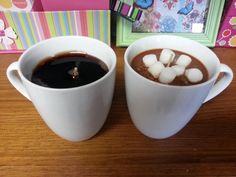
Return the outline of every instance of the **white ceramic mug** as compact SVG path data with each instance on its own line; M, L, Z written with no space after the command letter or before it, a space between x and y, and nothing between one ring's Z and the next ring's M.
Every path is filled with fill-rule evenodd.
M125 85L128 108L133 122L139 131L140 131L145 135L152 138L161 139L169 137L180 131L193 117L203 103L213 98L225 89L231 82L233 78L233 71L226 65L221 63L215 54L208 48L194 41L181 37L166 35L154 35L156 36L151 36L140 39L131 44L127 49L124 56L125 62ZM153 49L162 49L167 48L174 50L181 51L199 59L205 66L209 74L209 79L205 83L189 86L174 86L161 84L150 80L143 77L133 70L130 65L132 59L141 52ZM224 73L224 77L215 83L218 77L219 73Z
M110 109L114 90L116 66L116 56L113 50L109 46L102 42L92 38L77 36L65 36L61 37L56 37L41 42L33 46L24 52L19 59L19 61L12 63L7 70L7 76L9 80L16 89L32 102L39 113L48 126L58 135L63 138L72 141L79 141L88 139L96 134L102 127L106 119ZM87 85L71 88L61 89L49 88L37 85L31 82L30 79L33 70L40 61L50 56L67 51L76 51L85 52L100 59L108 66L109 70L107 74L98 80Z

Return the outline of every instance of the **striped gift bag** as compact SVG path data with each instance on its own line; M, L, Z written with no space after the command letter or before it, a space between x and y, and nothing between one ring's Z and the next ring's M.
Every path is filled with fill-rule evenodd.
M10 11L0 12L0 26L1 24L0 33L0 52L5 52L10 53L17 52L21 52L26 49L38 42L45 39L57 36L74 35L80 35L92 37L100 40L110 45L110 10L79 10L77 11L57 11L35 12L12 12Z

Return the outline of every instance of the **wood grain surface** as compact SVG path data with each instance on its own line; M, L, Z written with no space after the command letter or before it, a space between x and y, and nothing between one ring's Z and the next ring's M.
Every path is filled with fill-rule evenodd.
M14 89L8 81L6 77L6 69L9 64L18 59L19 54L0 54L0 177L45 177L84 176L99 177L112 176L116 177L123 176L128 176L132 177L137 176L143 177L150 176L159 176L163 177L170 176L190 176L194 177L201 176L236 176L236 79L234 79L231 85L221 94L212 100L204 104L188 125L177 134L170 138L162 140L156 140L148 138L143 135L136 129L131 121L128 111L126 103L124 87L123 56L126 48L114 48L118 58L116 84L113 102L109 115L105 124L101 130L96 136L89 140L81 142L70 142L62 139L55 135L45 124L36 111L31 103ZM236 68L236 48L215 48L214 51L219 57L222 63L228 64L235 72Z

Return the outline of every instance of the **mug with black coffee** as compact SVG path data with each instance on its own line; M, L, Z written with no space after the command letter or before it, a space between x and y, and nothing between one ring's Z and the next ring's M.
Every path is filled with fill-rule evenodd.
M201 106L203 104L219 94L229 86L233 78L233 72L227 65L220 63L219 59L210 49L195 41L185 38L172 35L155 35L140 39L132 43L127 49L124 56L125 64L125 82L126 96L129 112L132 120L134 124L140 132L149 137L158 139L167 138L179 132L192 118ZM219 73L223 73L223 77L218 79Z
M112 101L115 81L116 63L116 56L113 50L106 44L95 39L79 36L65 36L48 39L36 44L24 52L20 57L19 61L12 63L7 70L7 76L9 80L16 89L33 103L35 107L49 128L53 130L58 135L66 140L75 141L80 141L88 139L95 135L102 127L108 115Z

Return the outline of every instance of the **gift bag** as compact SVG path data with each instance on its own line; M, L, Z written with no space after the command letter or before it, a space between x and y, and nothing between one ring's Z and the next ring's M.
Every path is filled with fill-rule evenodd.
M53 6L49 3L45 6L46 0L22 0L22 5L14 4L14 0L5 0L9 3L0 4L1 9L0 12L0 52L14 53L15 52L21 52L38 42L45 39L57 36L74 35L79 35L92 37L102 41L110 45L110 18L109 1L105 0L98 0L94 3L91 4L90 0L83 1L81 5L77 3L73 8L68 6L68 10L59 6ZM70 0L62 1L68 3ZM58 3L58 5L64 5L59 3Z

